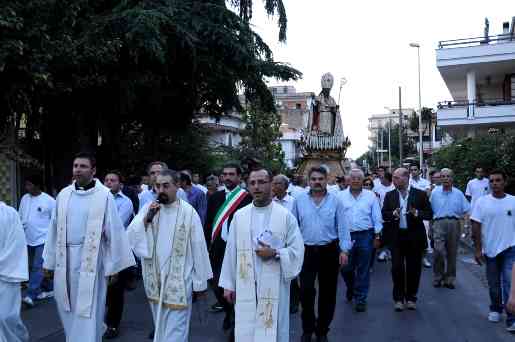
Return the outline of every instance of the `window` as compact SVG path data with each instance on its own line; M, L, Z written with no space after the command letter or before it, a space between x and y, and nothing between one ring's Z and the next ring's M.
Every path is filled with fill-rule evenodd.
M295 105L295 109L299 109L298 110L302 109L302 104L300 103L296 103Z

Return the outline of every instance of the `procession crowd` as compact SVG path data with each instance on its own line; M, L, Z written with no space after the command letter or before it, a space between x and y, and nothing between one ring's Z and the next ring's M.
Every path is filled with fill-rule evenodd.
M484 318L499 323L504 312L507 332L515 333L515 293L511 293L512 272L515 261L515 197L506 193L507 177L502 170L475 169L476 177L468 182L465 192L454 186L452 169L431 170L426 181L416 164L391 170L380 167L370 175L357 168L332 180L331 171L324 165L311 168L306 176L298 175L291 178L256 165L244 175L238 163L227 163L220 174L202 178L190 170L174 171L161 161L149 163L145 176L125 179L120 171L108 171L101 180L96 177L96 160L92 154L80 153L73 158L73 181L54 198L43 191L42 177L38 174L26 176L24 194L17 211L0 201L0 341L28 342L29 334L20 317L21 304L31 307L53 296L68 342L95 342L119 337L125 293L136 288L141 278L155 324L148 338L157 341L188 341L192 308L195 302L205 300L209 288L217 299L208 311L224 313L223 327L228 341L247 342L289 341L289 316L300 311L303 332L300 342L327 341L337 302L337 287L340 275L346 286L345 298L358 314L366 311L371 276L376 261L391 263L392 293L392 311L421 310L425 304L417 302L422 267L432 268L432 286L447 291L456 289L457 257L460 239L470 234L474 243L476 263L486 265L490 302Z

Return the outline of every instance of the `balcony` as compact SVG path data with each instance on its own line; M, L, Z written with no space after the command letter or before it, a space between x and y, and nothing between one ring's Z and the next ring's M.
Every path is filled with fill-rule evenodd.
M511 124L515 123L515 100L490 100L488 101L475 102L461 101L453 101L441 102L438 104L437 117L438 126L480 125L503 124Z

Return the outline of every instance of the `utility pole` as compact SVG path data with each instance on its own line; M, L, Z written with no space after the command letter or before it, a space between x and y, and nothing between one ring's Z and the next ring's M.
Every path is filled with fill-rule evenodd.
M403 144L402 137L403 125L402 102L401 87L400 85L398 89L399 91L399 127L398 131L399 137L399 166L402 167L403 165Z

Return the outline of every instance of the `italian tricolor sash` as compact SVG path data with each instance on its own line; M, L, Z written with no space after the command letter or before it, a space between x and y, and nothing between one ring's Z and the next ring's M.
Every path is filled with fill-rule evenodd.
M225 201L218 211L215 217L212 232L212 242L220 233L222 227L224 223L228 218L236 209L241 202L245 197L248 193L243 189L238 186L231 192L230 192Z

